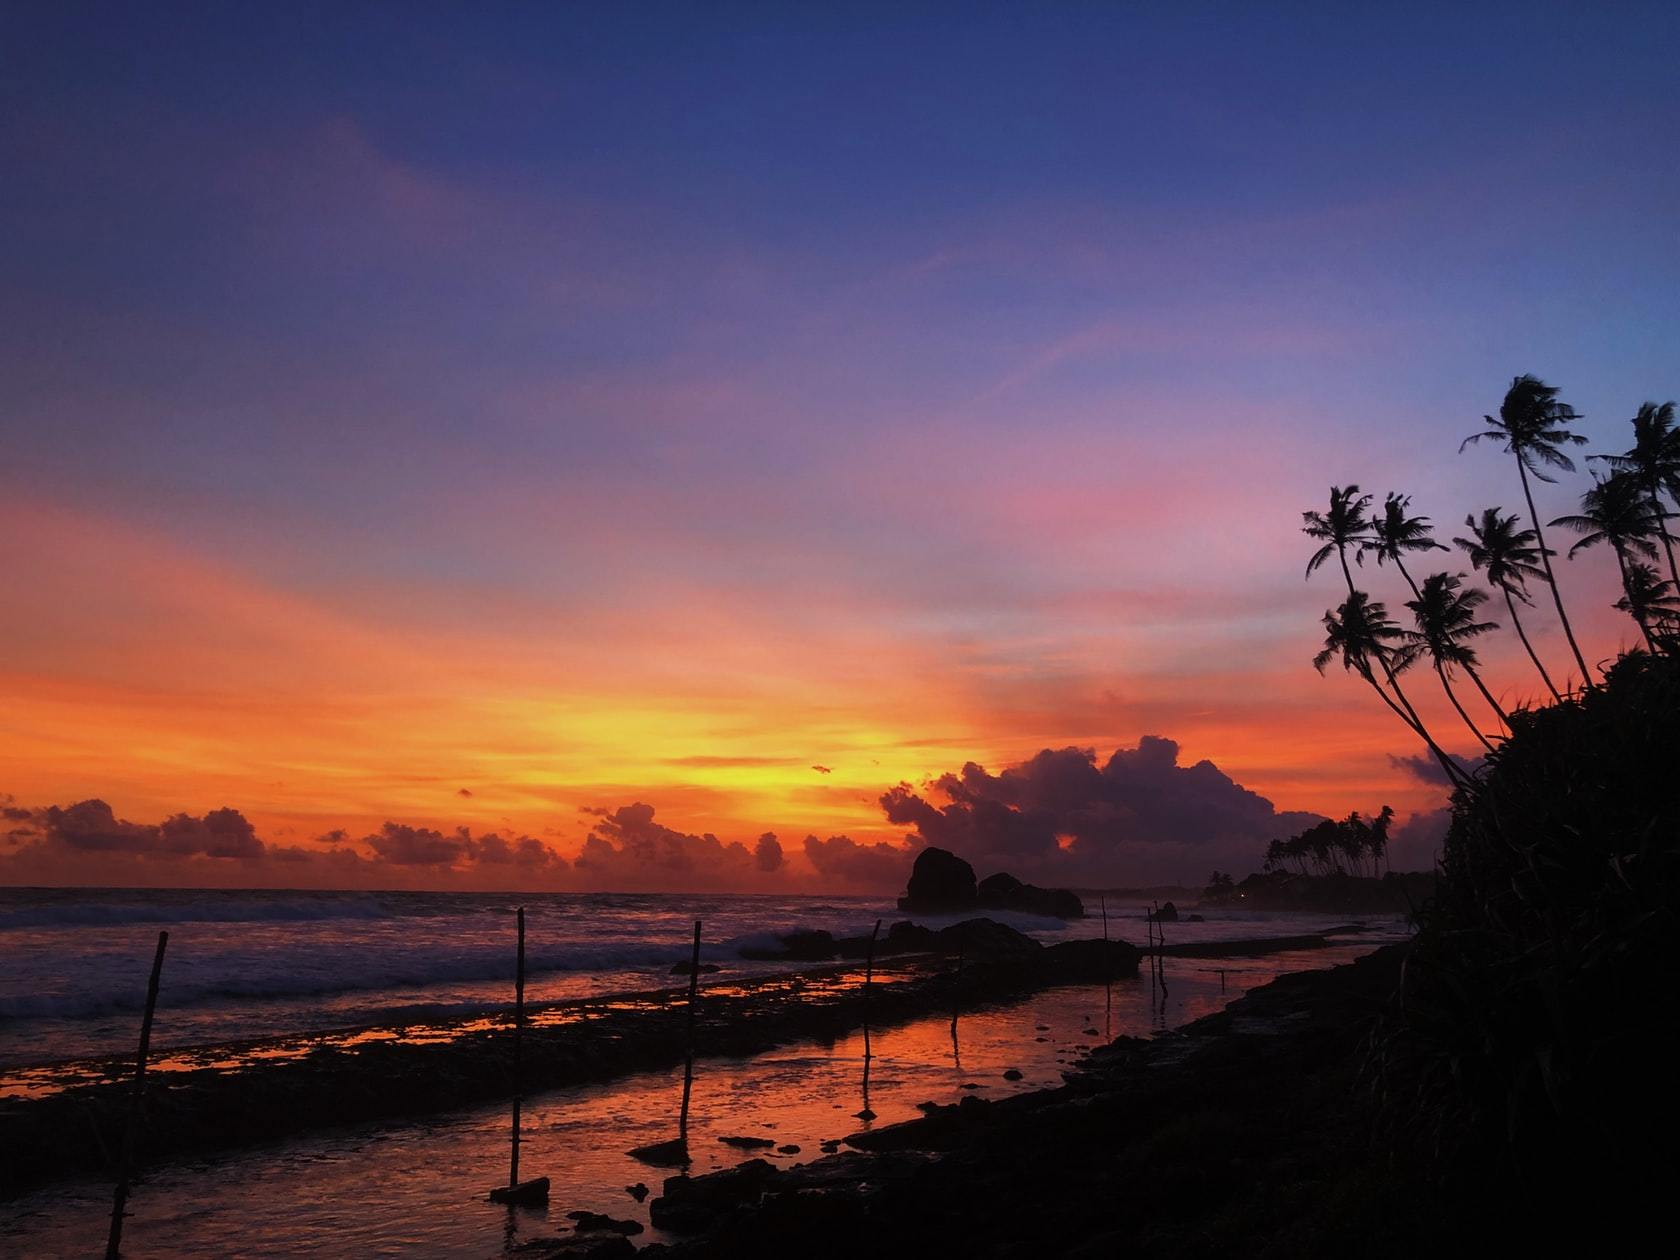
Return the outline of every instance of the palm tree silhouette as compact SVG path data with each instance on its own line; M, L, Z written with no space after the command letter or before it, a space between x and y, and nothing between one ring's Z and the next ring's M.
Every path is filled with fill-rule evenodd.
M1404 553L1449 549L1433 539L1429 518L1407 516L1411 497L1390 492L1385 497L1382 513L1371 517L1371 538L1363 544L1363 549L1375 554L1379 565L1391 559L1413 593L1414 601L1424 599L1424 593L1405 566ZM1432 654L1436 670L1449 701L1478 740L1491 750L1491 745L1464 711L1453 690L1441 658ZM1477 685L1503 723L1505 715L1478 678ZM1408 607L1416 608L1414 602L1408 602Z
M1466 552L1474 569L1485 572L1488 582L1503 593L1515 631L1549 691L1560 702L1562 697L1526 635L1516 608L1516 601L1533 606L1526 592L1526 583L1531 580L1546 582L1546 574L1534 563L1541 556L1535 531L1516 529L1518 515L1502 516L1498 507L1483 509L1479 523L1473 513L1464 519L1472 538L1454 537L1454 543Z
M1388 617L1384 604L1369 599L1365 592L1354 590L1338 608L1326 611L1322 619L1326 632L1324 647L1313 659L1314 668L1322 674L1330 662L1339 658L1344 668L1361 676L1408 727L1422 739L1455 785L1466 785L1469 779L1451 757L1434 741L1405 700L1395 676L1416 661L1418 649L1407 643L1405 633ZM1395 695L1391 696L1377 678L1370 664L1373 659L1381 664Z
M1552 554L1546 547L1531 492L1529 474L1549 483L1555 480L1540 468L1541 464L1573 472L1574 464L1559 448L1565 444L1585 444L1586 438L1570 431L1566 424L1579 418L1573 407L1558 401L1559 390L1528 373L1514 379L1501 404L1499 416L1483 416L1490 428L1465 438L1459 451L1486 438L1504 442L1506 451L1516 457L1525 498L1537 540L1541 564L1569 645L1582 674L1584 686L1592 687L1592 677L1573 634L1549 559Z
M1338 555L1350 594L1355 590L1348 562L1348 550L1353 549L1356 563L1362 563L1363 551L1371 536L1371 522L1367 514L1372 499L1371 495L1361 494L1357 485L1342 487L1331 486L1329 510L1322 514L1316 511L1303 512L1303 533L1325 543L1310 557L1305 574L1310 577L1332 554Z
M1647 642L1673 652L1680 633L1680 595L1674 582L1662 579L1653 565L1634 559L1629 563L1625 577L1625 595L1614 607L1630 614L1644 627L1655 627L1654 632L1647 630Z
M1357 484L1344 487L1331 486L1328 512L1307 511L1302 513L1304 534L1324 543L1309 559L1306 570L1307 578L1333 554L1338 557L1350 597L1360 595L1352 580L1347 554L1352 550L1355 562L1362 566L1364 554L1374 538L1373 523L1368 513L1373 496L1361 493ZM1398 684L1397 673L1388 660L1389 648L1379 638L1368 645L1371 658L1376 660L1410 723L1428 741L1423 721Z
M1623 455L1593 456L1588 458L1607 462L1615 472L1632 475L1643 488L1650 502L1667 559L1671 580L1680 588L1680 572L1677 568L1673 540L1666 523L1668 515L1662 501L1663 492L1680 504L1680 430L1675 427L1675 403L1671 401L1660 405L1650 402L1643 403L1632 421L1635 433L1635 445Z
M1429 518L1406 516L1411 497L1390 492L1385 498L1382 515L1371 518L1371 539L1364 543L1364 549L1375 553L1379 566L1386 560L1392 560L1411 589L1415 598L1422 596L1418 586L1404 565L1404 553L1449 549L1433 539Z
M1568 528L1581 536L1568 553L1572 557L1581 550L1602 542L1608 542L1616 555L1624 591L1629 594L1629 563L1635 559L1654 560L1658 550L1651 540L1656 535L1658 518L1649 501L1642 485L1629 473L1617 473L1598 482L1581 497L1581 513L1556 518L1550 524ZM1654 648L1650 627L1641 614L1634 613L1648 646ZM1630 600L1629 612L1637 605Z
M1443 573L1426 575L1417 599L1407 603L1415 618L1418 629L1407 639L1428 654L1451 702L1465 723L1490 752L1493 748L1462 708L1450 684L1448 668L1457 665L1471 678L1486 701L1503 722L1506 716L1486 687L1476 669L1477 657L1468 641L1497 629L1497 623L1476 621L1477 608L1489 598L1485 592L1475 589L1464 590L1462 576Z

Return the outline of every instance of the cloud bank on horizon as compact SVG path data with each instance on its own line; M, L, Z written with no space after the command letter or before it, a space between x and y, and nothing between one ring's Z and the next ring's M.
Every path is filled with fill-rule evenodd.
M266 842L240 810L224 807L200 816L178 813L157 824L131 823L100 799L32 808L0 796L0 883L73 883L94 868L97 882L143 884L163 877L222 885L517 888L616 891L810 890L882 893L902 889L915 855L924 845L951 849L984 874L1004 870L1030 881L1071 886L1197 884L1212 870L1258 870L1267 843L1317 824L1321 815L1280 810L1206 761L1182 767L1175 741L1150 735L1099 764L1093 749L1044 749L1028 761L993 774L972 761L916 790L901 783L878 797L887 822L906 831L895 841L860 842L846 835L808 836L792 857L774 832L763 832L750 842L679 831L657 821L655 807L645 803L583 811L596 820L578 851L565 855L554 842L530 836L418 826L392 821L359 838L337 828L299 846ZM1427 865L1445 824L1445 811L1415 813L1398 829L1393 861Z

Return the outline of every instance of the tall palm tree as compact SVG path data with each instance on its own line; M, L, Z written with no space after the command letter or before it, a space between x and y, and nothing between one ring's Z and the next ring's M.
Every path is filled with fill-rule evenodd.
M1546 582L1546 575L1534 562L1541 557L1536 534L1533 530L1517 530L1518 515L1502 516L1498 507L1483 509L1479 523L1473 513L1464 519L1472 537L1454 537L1454 543L1466 552L1474 569L1485 572L1488 582L1503 593L1515 631L1549 691L1561 702L1562 696L1550 677L1527 636L1516 609L1516 601L1533 606L1526 592L1526 583L1531 580Z
M1373 515L1371 522L1371 539L1364 544L1365 549L1375 554L1379 565L1388 560L1392 560L1412 591L1415 598L1421 598L1420 589L1404 565L1404 553L1449 549L1433 539L1429 517L1407 517L1411 497L1390 492L1386 495L1381 515Z
M1644 627L1655 627L1655 631L1647 632L1647 640L1673 653L1680 644L1680 595L1674 582L1662 579L1654 566L1635 559L1629 565L1625 584L1626 595L1614 605L1620 610L1629 613Z
M1566 425L1580 417L1573 407L1558 400L1559 390L1528 373L1514 379L1503 400L1498 417L1483 416L1490 427L1463 440L1459 451L1486 438L1505 443L1505 450L1516 457L1525 497L1539 548L1540 558L1566 638L1582 674L1584 686L1592 687L1592 677L1573 634L1549 559L1552 554L1546 547L1530 486L1529 475L1550 483L1555 479L1542 470L1541 465L1574 472L1574 464L1560 449L1565 444L1584 445L1586 438L1570 431Z
M1649 402L1642 404L1632 421L1635 433L1635 445L1622 455L1588 457L1606 462L1617 472L1633 475L1643 488L1651 504L1667 559L1671 580L1680 588L1680 571L1677 567L1673 539L1666 522L1669 515L1662 501L1663 493L1680 504L1680 431L1675 424L1675 402L1660 404Z
M1361 493L1357 484L1343 487L1331 486L1329 506L1327 512L1307 511L1302 513L1304 534L1324 544L1309 558L1306 570L1307 578L1334 554L1338 557L1350 597L1360 594L1352 580L1348 557L1351 550L1355 562L1362 566L1363 556L1374 536L1369 511L1373 496ZM1423 721L1401 689L1388 659L1389 647L1378 639L1370 644L1370 656L1376 661L1410 723L1422 732Z
M1378 565L1392 560L1412 592L1415 600L1423 600L1424 593L1405 566L1405 553L1449 549L1433 539L1429 518L1407 516L1411 497L1391 492L1385 496L1382 514L1373 514L1371 520L1371 539L1364 544L1364 549L1376 555ZM1463 709L1452 688L1447 671L1439 659L1432 657L1439 678L1449 701L1479 741L1491 750L1491 746ZM1477 677L1477 685L1503 723L1506 716Z
M1607 542L1616 554L1624 592L1629 593L1629 563L1635 559L1654 560L1658 550L1652 540L1657 530L1657 516L1639 482L1629 473L1617 473L1597 483L1581 497L1581 513L1556 518L1550 524L1567 528L1581 536L1569 551L1570 558L1587 547ZM1634 615L1649 646L1654 647L1649 626L1642 616Z
M1349 548L1353 550L1356 563L1362 563L1363 550L1371 536L1371 522L1367 512L1373 499L1371 495L1360 493L1359 486L1331 487L1328 512L1307 511L1302 513L1304 534L1324 543L1310 558L1305 572L1309 577L1333 554L1337 555L1350 593L1355 590L1348 562Z
M1417 650L1406 642L1405 634L1387 615L1385 606L1357 589L1335 610L1327 610L1322 618L1326 633L1324 648L1314 657L1313 666L1322 674L1330 662L1339 658L1344 668L1361 676L1397 716L1424 741L1455 786L1469 783L1462 768L1435 742L1409 705L1405 703L1396 676L1417 660ZM1372 659L1380 662L1396 695L1392 696L1377 678L1371 665Z
M1453 691L1449 679L1449 667L1458 666L1471 678L1486 701L1503 722L1506 716L1486 687L1476 669L1477 656L1469 641L1497 629L1497 623L1476 621L1477 610L1488 598L1485 592L1475 589L1464 590L1462 576L1444 573L1426 575L1417 599L1407 603L1415 618L1418 629L1408 639L1428 654L1451 702L1473 734L1492 752L1492 746L1466 714Z

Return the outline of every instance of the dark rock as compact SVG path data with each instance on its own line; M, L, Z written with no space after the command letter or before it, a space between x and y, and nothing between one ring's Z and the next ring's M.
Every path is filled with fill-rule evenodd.
M618 1260L636 1255L635 1248L623 1234L574 1234L557 1238L537 1238L515 1245L505 1253L520 1260Z
M899 908L911 912L940 913L972 909L976 903L976 885L974 871L969 863L944 849L929 846L919 853L914 863L905 896L899 899Z
M877 1117L877 1113L866 1107L854 1114L855 1118L867 1121L873 1120Z
M941 950L948 953L961 953L970 961L1011 962L1035 961L1043 953L1044 947L1037 941L1014 929L990 919L976 918L943 929L936 933Z
M1141 954L1135 946L1120 940L1083 939L1056 943L1045 948L1044 957L1059 979L1099 983L1138 974Z
M1205 917L1199 914L1191 914L1185 917L1185 921L1194 923L1201 922L1206 922Z
M1168 901L1152 913L1152 917L1158 922L1177 922L1180 916L1174 902Z
M625 1187L626 1191L638 1202L644 1201L647 1197L650 1191L648 1186L644 1183L639 1182L633 1185Z
M819 1144L821 1151L827 1154L832 1154L838 1152L841 1144L839 1140L825 1140Z
M786 1155L795 1155L801 1153L801 1147L797 1144L786 1144L776 1148L778 1153Z
M628 1153L635 1159L659 1167L679 1167L689 1163L689 1154L686 1142L682 1137L663 1142L650 1144L633 1149Z
M751 1136L723 1136L718 1139L723 1144L742 1149L764 1149L773 1147L775 1143L773 1139Z
M693 967L691 962L685 961L673 965L669 974L676 975L689 975ZM710 974L719 972L721 968L714 964L701 963L698 967L699 974Z
M1022 882L1009 874L1000 872L981 881L977 889L977 901L980 908L1013 910L1024 913L1069 919L1084 918L1083 904L1077 895L1068 890L1046 889Z
M886 942L900 952L908 952L914 950L926 950L934 948L937 940L936 934L933 929L905 920L896 922L889 928Z
M696 1232L709 1226L724 1214L736 1208L756 1203L765 1191L773 1185L779 1175L774 1166L762 1159L751 1159L733 1168L697 1177L679 1176L665 1179L662 1195L651 1201L650 1218L656 1227L678 1233Z
M602 1214L586 1211L574 1211L566 1213L567 1217L575 1222L575 1229L579 1232L604 1232L630 1236L644 1232L644 1227L640 1222L633 1220L621 1220Z
M1023 1074L1019 1069L1011 1068L1003 1072L1003 1079L1010 1081L1018 1081L1023 1079Z

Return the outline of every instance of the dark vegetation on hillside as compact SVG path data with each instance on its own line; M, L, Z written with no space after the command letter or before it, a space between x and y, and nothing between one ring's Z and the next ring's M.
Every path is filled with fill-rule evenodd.
M1360 677L1430 751L1455 791L1436 893L1424 906L1398 995L1372 1041L1367 1078L1377 1090L1381 1150L1438 1195L1443 1222L1481 1222L1503 1209L1507 1235L1597 1221L1608 1232L1654 1214L1677 1170L1675 1050L1680 1049L1680 765L1680 577L1670 523L1680 500L1680 437L1673 404L1644 404L1632 419L1634 445L1623 454L1590 456L1604 470L1580 497L1580 511L1548 522L1575 535L1568 557L1593 549L1613 557L1636 645L1597 676L1575 635L1531 485L1576 468L1564 451L1587 441L1569 427L1580 418L1553 386L1526 375L1514 379L1497 414L1463 444L1496 441L1515 461L1530 528L1495 506L1465 518L1469 535L1452 540L1498 595L1550 705L1502 708L1481 677L1475 644L1500 628L1479 618L1489 595L1442 571L1415 581L1405 561L1446 550L1402 495L1389 494L1380 514L1357 486L1333 487L1328 511L1304 513L1304 532L1320 543L1307 573L1336 558L1349 595L1323 618L1327 638L1317 668L1336 660ZM1482 754L1476 768L1447 752L1448 737L1425 726L1401 678L1426 664ZM1401 628L1353 579L1367 555L1392 564L1410 591L1414 629ZM1548 666L1524 627L1536 588L1547 596L1570 652L1566 663ZM1471 683L1488 707L1472 718L1453 686ZM1302 843L1296 860L1315 861L1312 843ZM1338 838L1327 832L1321 850L1334 855Z
M1680 662L1671 652L1624 656L1597 687L1559 705L1514 717L1514 734L1491 755L1475 789L1457 794L1438 894L1425 910L1399 998L1376 1041L1373 1063L1391 1133L1406 1153L1429 1162L1444 1188L1494 1184L1523 1191L1550 1216L1580 1209L1592 1185L1609 1190L1617 1214L1651 1209L1677 1173L1680 1024Z

